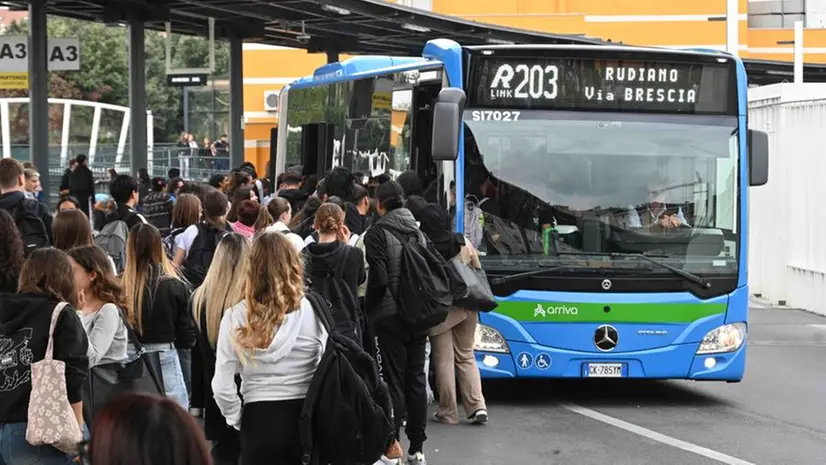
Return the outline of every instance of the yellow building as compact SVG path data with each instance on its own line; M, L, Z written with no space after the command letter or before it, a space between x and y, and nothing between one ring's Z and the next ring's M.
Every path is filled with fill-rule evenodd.
M703 48L726 49L726 0L694 0L690 1L644 0L398 0L403 4L476 21L518 28L558 34L579 34L626 44L687 48ZM804 61L808 63L826 63L826 24L826 0L739 0L739 55L744 58L792 61L793 21L804 21ZM305 51L252 44L244 46L244 109L246 118L245 135L246 159L263 168L269 158L270 130L276 122L276 113L267 103L267 97L298 77L305 76L326 62L325 54L309 54Z

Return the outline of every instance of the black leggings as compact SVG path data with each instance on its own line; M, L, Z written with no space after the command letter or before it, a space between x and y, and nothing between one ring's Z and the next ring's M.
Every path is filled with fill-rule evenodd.
M300 415L305 399L261 402L255 402L244 405L240 435L241 445L241 465L257 465L261 464L276 465L301 465L302 452L299 428Z

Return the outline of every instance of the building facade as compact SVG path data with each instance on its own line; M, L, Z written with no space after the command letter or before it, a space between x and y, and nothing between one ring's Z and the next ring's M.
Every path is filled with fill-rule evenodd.
M626 44L686 48L708 48L724 50L726 42L726 0L695 0L688 2L653 0L618 1L614 0L469 0L398 0L396 3L471 20L524 29L561 34L580 34ZM745 58L785 61L793 61L793 28L796 21L804 22L804 61L808 63L826 63L826 0L739 0L739 55ZM298 50L247 44L244 49L244 78L245 144L247 160L263 168L269 158L270 129L276 124L275 96L283 85L308 74L326 62L325 54L311 54Z

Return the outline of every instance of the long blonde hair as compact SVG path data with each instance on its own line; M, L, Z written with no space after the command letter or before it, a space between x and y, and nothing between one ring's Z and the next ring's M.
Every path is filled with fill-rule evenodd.
M212 348L215 349L221 321L225 310L237 304L244 299L245 281L249 267L250 247L248 238L236 233L230 233L225 236L218 245L215 255L203 283L194 293L192 307L193 315L196 325L201 332L206 334ZM205 312L206 318L206 328L202 328L202 316Z
M304 295L304 266L298 251L283 234L274 231L261 233L255 237L251 248L250 261L245 287L245 296L247 316L247 323L237 329L234 342L242 360L251 357L255 349L267 348L273 341L276 329L284 321L285 315L300 308L301 301Z
M127 313L129 321L138 333L142 335L143 311L143 305L144 297L147 292L154 296L158 281L165 278L180 279L177 269L167 257L162 245L160 232L153 225L142 223L133 227L128 234L126 249L126 258L125 269L122 276L123 286L128 304ZM159 269L160 273L155 272L153 268Z

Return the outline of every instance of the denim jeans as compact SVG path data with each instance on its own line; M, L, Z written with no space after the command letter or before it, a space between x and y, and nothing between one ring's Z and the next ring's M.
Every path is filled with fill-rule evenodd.
M192 400L192 349L176 349L179 359L189 400Z
M67 465L71 463L70 459L66 454L51 446L32 446L25 439L27 423L8 423L6 424L0 424L0 465Z
M172 343L146 343L142 345L147 352L158 352L160 356L162 375L166 396L180 405L183 409L188 411L189 407L189 400L182 369L177 350ZM134 360L137 356L131 343L128 348L129 360Z

